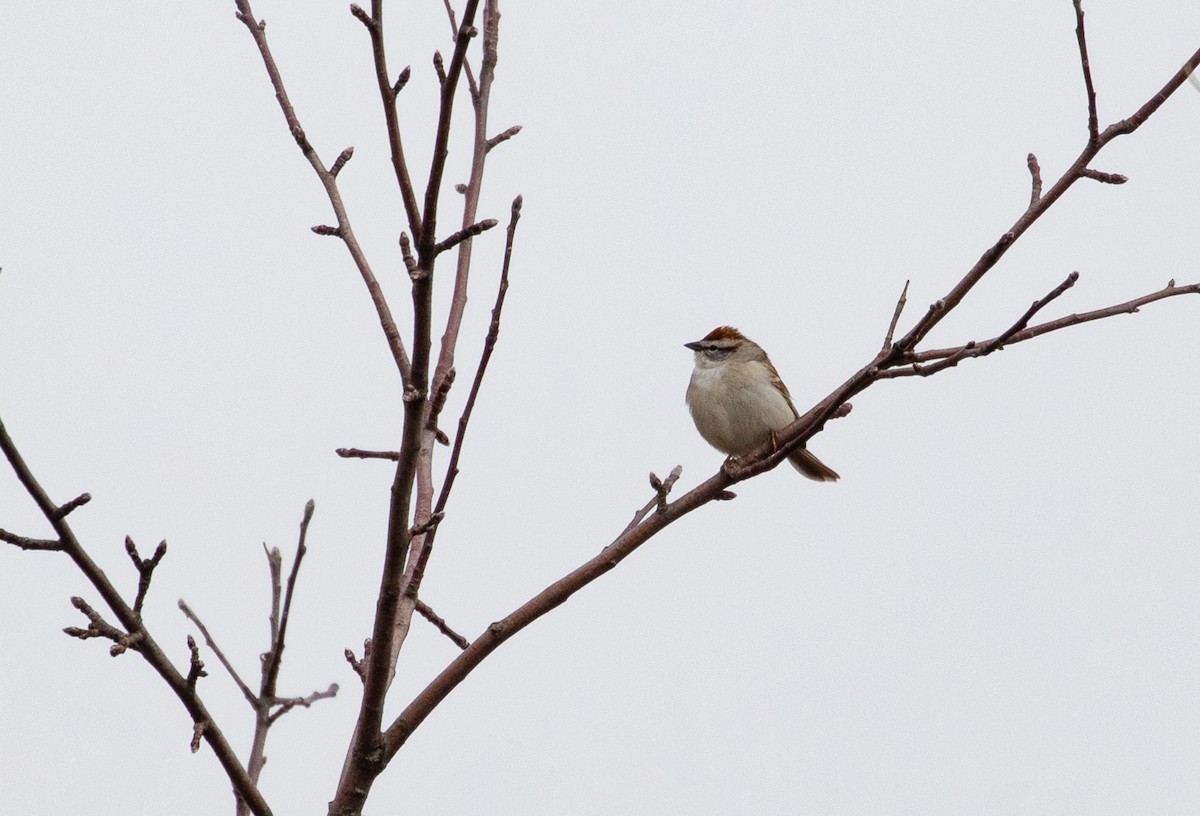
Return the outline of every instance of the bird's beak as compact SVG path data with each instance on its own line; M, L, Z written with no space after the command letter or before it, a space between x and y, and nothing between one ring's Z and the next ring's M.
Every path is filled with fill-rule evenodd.
M695 351L699 351L701 346L700 341L697 341L684 344L685 347L691 350Z

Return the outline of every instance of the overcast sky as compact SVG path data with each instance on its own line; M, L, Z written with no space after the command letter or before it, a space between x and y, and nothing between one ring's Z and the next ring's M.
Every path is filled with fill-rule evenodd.
M1200 540L1197 523L1200 297L1182 297L1022 345L934 377L878 384L809 445L843 480L815 485L784 467L737 488L738 498L691 514L490 658L422 726L376 786L369 809L378 814L1194 814L1200 811ZM1070 2L935 3L506 3L491 123L525 130L491 155L481 216L505 219L513 195L526 197L502 332L423 597L469 638L608 544L650 495L646 473L683 465L681 491L712 475L722 458L694 432L683 401L692 356L682 345L728 322L765 346L803 409L827 394L876 352L904 280L912 279L906 326L955 282L1027 206L1026 154L1037 153L1049 184L1084 146L1086 111ZM305 500L317 501L279 689L300 696L338 681L340 697L288 715L272 733L262 787L277 814L324 813L358 706L359 683L341 656L369 635L391 475L388 464L338 460L334 448L397 445L401 391L368 297L341 244L308 228L333 220L322 189L286 130L252 41L225 0L200 3L3 4L0 17L0 417L55 500L93 494L70 519L91 552L130 597L137 582L120 544L170 542L144 613L157 640L185 665L185 597L248 677L268 643L265 542L291 555ZM68 598L100 599L62 555L0 548L0 801L21 814L232 813L229 786L207 746L191 756L188 716L141 659L60 634L83 621ZM930 338L931 348L994 336L1074 269L1082 278L1046 317L1108 305L1200 276L1200 92L1187 86L1140 131L1105 150L1094 166L1130 176L1124 187L1079 182ZM339 178L351 215L404 327L410 324L408 285L395 245L401 220L363 28L339 2L255 2L309 137L328 163L349 144L356 154ZM1200 5L1173 0L1090 1L1087 20L1102 125L1133 113L1200 44ZM400 109L415 174L424 175L432 131L433 48L451 51L440 2L389 4L393 67L414 66ZM504 241L498 229L479 240L459 381L478 357ZM456 647L417 620L391 700L389 719L453 656ZM249 708L209 653L203 695L244 757L253 724ZM10 472L0 468L0 527L35 536L49 532ZM456 142L447 183L464 179L467 155Z

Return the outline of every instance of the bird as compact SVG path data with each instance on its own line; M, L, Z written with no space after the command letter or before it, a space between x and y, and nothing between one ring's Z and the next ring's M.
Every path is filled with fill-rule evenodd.
M746 454L795 421L799 417L789 393L765 351L735 328L721 325L700 340L683 344L694 353L694 366L686 394L686 401L697 430L710 445L732 458ZM840 476L805 448L800 446L787 457L798 472L814 481L835 482Z

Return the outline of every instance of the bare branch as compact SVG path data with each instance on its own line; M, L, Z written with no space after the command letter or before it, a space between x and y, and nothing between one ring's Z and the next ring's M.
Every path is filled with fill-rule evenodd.
M489 363L499 337L501 317L508 287L509 274L516 229L519 222L523 200L521 196L517 196L512 203L506 235L505 251L496 298L492 311L491 320L480 359L464 409L461 415L442 487L431 517L440 517L444 514L453 485L458 473L458 465L468 425ZM412 577L405 591L409 597L416 599L436 534L436 526L424 538L416 558Z
M296 553L287 582L286 592L278 622L278 635L274 637L269 654L264 666L260 698L267 699L274 697L277 680L285 645L289 616L296 580L301 563L307 551L306 544L307 531L315 509L315 503L311 498L306 504L301 523Z
M139 574L138 588L133 608L134 614L140 617L144 600L149 588L154 570L165 555L167 549L166 540L160 542L151 558L147 559L140 559L136 546L130 537L126 535L125 544L125 549Z
M344 657L354 671L359 677L361 681L365 682L365 667L362 662L357 659L352 650L348 649L344 649ZM364 641L364 662L369 656L369 648L370 640Z
M907 293L911 281L907 279L900 296L897 302L883 342L882 350L887 351L892 346L894 333L904 308L907 302Z
M1108 126L1100 135L1100 146L1117 137L1133 133L1153 115L1158 109L1196 70L1200 63L1200 49L1197 49L1180 68L1153 97L1141 106L1132 116Z
M196 754L199 750L201 741L207 734L212 724L211 721L196 721L193 726L193 735L189 745L191 752Z
M24 550L55 551L62 551L66 548L61 541L46 539L37 539L23 536L0 529L0 540L14 545Z
M105 638L113 641L115 645L110 648L110 655L114 657L124 653L128 648L136 648L140 637L135 633L126 633L108 623L99 613L81 598L72 596L71 602L74 607L85 615L89 621L88 629L81 629L77 627L67 627L62 630L68 635L83 640L94 638Z
M439 84L444 85L447 79L443 59L441 53L435 50L432 60L435 71L439 81Z
M408 382L411 364L385 297L353 230L334 174L327 169L307 138L288 95L266 39L265 26L260 22L256 22L248 0L235 0L238 19L247 27L258 49L290 132L322 183L337 219L337 227L324 226L314 227L313 231L323 235L337 235L346 246L367 288L394 360L403 380ZM384 108L390 108L394 118L394 97L384 78L383 83L388 101ZM379 42L377 61L382 58L382 33L372 28L372 40ZM413 197L410 215L415 215L415 199ZM373 17L379 29L380 17L377 13ZM398 129L393 149L398 150Z
M189 671L186 680L188 688L194 691L199 678L208 676L204 668L204 664L200 657L199 649L193 637L188 635L186 641L190 652Z
M277 547L268 548L265 542L263 542L263 550L268 562L268 566L271 592L271 605L268 618L270 630L270 644L274 644L278 638L279 628L279 613L281 604L282 588L282 554Z
M1082 0L1073 0L1076 19L1076 35L1085 85L1088 109L1088 121L1089 145L1098 145L1100 137L1099 130L1095 89L1093 83L1087 49L1086 37L1084 25L1084 12L1082 6Z
M456 378L456 370L452 368L445 377L440 380L430 404L426 426L426 430L431 431L436 435L438 441L444 444L448 444L448 439L438 427L438 423L450 390Z
M465 638L457 633L448 626L443 618L439 617L425 602L418 600L416 603L416 611L420 614L461 649L466 649L469 645L469 641Z
M1027 327L1030 320L1047 305L1062 295L1077 282L1079 275L1078 271L1073 271L1058 286L1042 298L1034 302L1018 320L1007 330L996 338L983 344L979 356L984 356L1002 348L1016 334Z
M336 178L342 169L353 155L355 149L351 146L344 149L339 155L330 169L330 174Z
M375 20L371 18L366 11L353 2L350 6L351 14L365 26L369 32L374 32L378 26Z
M402 232L399 239L399 243L406 268L411 279L415 281L423 275L416 259L412 252L411 242L407 233Z
M435 251L439 254L453 248L461 243L494 227L499 223L496 219L484 219L454 233L444 240L435 244Z
M473 101L478 103L479 93L479 88L471 68L469 61L464 60L464 69L468 82L468 88ZM449 0L443 0L444 6L447 13L452 37L456 37L459 30L456 14Z
M405 157L396 104L396 98L410 77L410 68L406 67L393 83L389 78L384 37L383 12L383 0L372 0L369 17L360 7L352 6L351 11L365 26L370 36L377 88L384 112L390 155L398 187L400 191L410 230L415 235L420 235L422 227L420 210Z
M1082 171L1082 176L1091 179L1104 183L1118 185L1126 183L1128 179L1126 176L1114 173L1107 173L1087 168Z
M978 281L998 262L1006 251L1083 173L1091 159L1115 136L1134 130L1181 84L1200 61L1199 50L1158 94L1129 119L1108 128L1086 146L1076 161L1046 194L1037 197L1015 224L994 243L946 297L937 302L898 343L882 351L834 391L779 434L775 445L769 440L731 465L723 465L719 472L665 508L627 529L592 559L542 591L505 618L493 624L418 695L384 732L384 762L388 761L429 714L486 656L524 627L569 599L572 594L615 567L622 559L664 527L703 504L732 497L727 487L777 466L790 453L822 429L826 421L841 412L849 399L888 374L888 370L903 363L929 331L966 296ZM1134 309L1142 302L1181 293L1171 289L1115 307L1072 318L1073 323ZM1021 330L1007 339L1009 345L1053 328L1053 323ZM973 352L978 346L956 348L940 361L948 364Z
M486 150L489 152L498 145L510 139L522 131L522 125L515 125L486 140Z
M1027 159L1027 164L1031 177L1031 189L1030 206L1036 205L1042 194L1042 184L1041 169L1035 154L1029 153Z
M289 711L296 707L308 708L318 700L334 698L340 689L338 683L333 683L324 691L316 691L305 697L279 698L272 701L272 705L276 705L280 707L269 716L269 723L272 724Z
M444 512L434 512L424 521L419 524L413 526L410 532L411 537L415 538L435 530L444 517Z
M411 66L406 66L399 74L395 82L391 87L393 97L397 96L405 86L409 80L411 75Z
M895 362L906 353L911 352L933 327L963 299L987 272L995 266L1014 242L1079 179L1089 175L1089 162L1114 138L1135 132L1192 73L1200 63L1200 48L1185 63L1150 100L1145 103L1131 116L1109 126L1088 142L1075 161L1052 187L1028 207L1024 214L986 251L972 268L930 312L897 343ZM1115 184L1115 177L1104 179Z
M74 510L90 502L92 497L88 493L84 493L61 505L56 511L57 518L64 518Z
M178 602L178 606L185 616L195 624L199 630L207 645L213 652L234 681L248 702L254 707L257 700L256 695L242 679L213 638L206 626L198 616L182 598Z
M338 456L345 458L383 459L397 461L400 457L399 452L393 451L375 451L363 450L355 448L340 448L335 451Z
M438 206L447 155L455 94L465 58L468 42L478 33L473 24L480 0L467 0L463 14L463 19L456 36L455 48L442 81L440 109L431 166L425 193L422 230L413 233L418 236L418 253L423 264L432 264Z
M1008 336L1001 335L993 339L979 343L973 342L961 346L929 350L912 354L912 367L907 366L882 371L877 375L881 379L891 379L910 376L927 376L931 373L929 365L918 369L918 363L946 360L953 358L957 361L965 358L984 356L989 353L988 349L993 343L1005 347L1029 340L1047 333L1122 314L1138 313L1140 307L1166 298L1188 294L1200 294L1200 283L1179 286L1172 280L1161 290L1118 304L1086 312L1073 314L1027 328L1022 328Z
M464 197L461 227L466 229L476 220L489 147L487 134L490 98L497 63L500 13L497 1L489 0L484 10L483 58L478 86L472 86L474 126L471 168L467 184L455 186ZM461 327L466 304L472 257L470 243L459 247L454 286L438 359L433 375L434 391L438 389L454 366L458 335ZM447 1L447 11L452 25L456 26L454 14ZM475 8L469 8L468 13L473 16Z
M212 749L238 794L249 801L256 816L270 816L271 810L252 782L219 728L214 725L204 703L155 642L134 610L128 606L104 573L83 548L70 526L33 474L8 433L4 423L0 420L0 449L28 494L51 525L64 552L90 582L129 633L124 643L117 642L109 652L118 654L126 648L134 648L165 681L186 709L195 724L205 723L205 727L195 730L196 739L203 737Z
M654 472L650 473L649 479L651 486L656 492L655 502L656 506L656 511L661 514L666 512L668 505L667 498L674 485L682 473L682 467L677 465L671 472L666 480L660 480Z

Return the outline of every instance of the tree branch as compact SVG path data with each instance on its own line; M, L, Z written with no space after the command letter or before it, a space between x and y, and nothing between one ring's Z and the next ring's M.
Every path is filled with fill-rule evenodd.
M383 769L380 750L383 704L394 673L395 662L415 608L415 598L404 591L405 584L411 580L422 538L411 536L410 514L417 524L425 520L420 512L423 502L417 501L418 512L414 514L413 491L419 463L426 462L423 481L428 482L429 452L434 434L426 430L429 409L433 274L437 255L436 240L439 198L444 174L455 97L468 45L475 33L474 22L480 0L467 0L456 36L455 47L443 83L432 160L426 189L420 230L412 230L416 246L415 268L406 257L412 279L413 318L414 326L411 367L405 383L402 442L391 494L385 551L372 634L372 657L365 664L364 690L358 718L337 791L328 809L331 814L360 814L373 781Z
M882 348L883 352L889 350L893 342L894 333L904 308L907 302L907 293L911 281L907 279L896 305L883 342Z
M463 230L469 229L476 217L489 145L487 130L490 95L497 63L500 13L497 1L490 0L485 5L482 67L478 86L473 88L472 99L475 114L471 172L464 190ZM419 495L418 516L438 516L444 514L450 490L457 475L465 431L499 332L499 322L507 289L513 242L523 200L519 195L512 204L499 287L484 348L459 426L436 507L431 509L432 487ZM435 391L443 402L455 375L454 362L458 337L466 304L472 256L470 243L461 243L459 249L454 289L433 380ZM409 561L411 577L406 583L405 596L412 602L416 602L436 533L436 528L421 538ZM438 404L430 407L429 418L436 434L436 420L442 406Z
M161 677L184 706L194 723L193 740L202 739L209 744L238 795L245 799L256 816L270 816L271 810L251 780L194 688L195 683L179 673L146 629L138 613L126 603L104 573L83 548L66 519L36 479L0 419L0 448L25 490L54 530L62 549L89 581L128 633L127 646L132 646Z
M355 235L339 190L335 173L328 170L308 140L285 88L280 73L271 53L265 34L265 24L255 19L248 0L235 0L237 8L236 16L248 29L257 46L290 132L322 183L337 219L337 227L321 234L336 234L344 243L367 288L394 360L403 380L407 383L410 377L411 364L383 292Z
M663 507L657 496L653 504L659 511L649 515L649 508L600 553L492 625L438 675L384 731L384 762L389 761L428 715L480 662L521 629L569 599L575 592L606 573L657 532L698 507L730 496L727 487L776 467L787 455L821 430L826 422L846 410L850 398L886 376L885 372L914 358L916 346L938 322L954 309L1009 248L1076 180L1089 174L1088 162L1114 137L1137 129L1189 75L1200 60L1199 50L1165 86L1132 117L1110 127L1090 141L1073 164L1046 194L1039 195L1040 170L1033 159L1029 162L1035 188L1026 212L980 259L943 299L937 301L901 340L885 348L834 391L779 434L673 502ZM948 353L942 362L988 351L1052 330L1057 321L1032 328L1019 328L1047 303L1057 297L1074 282L1073 276L1031 307L1013 328L999 335L993 344L965 346ZM1143 303L1171 295L1164 291L1121 305L1074 318L1076 323L1134 309Z
M338 448L335 453L340 457L345 458L384 459L394 461L398 461L400 457L399 452L393 451L375 451L363 450L355 448Z
M14 545L24 550L51 551L62 551L66 548L61 541L48 539L39 539L23 536L0 529L0 540Z
M280 716L298 705L307 707L317 700L335 696L338 689L337 684L331 684L327 692L317 692L306 698L277 698L276 689L285 642L292 599L300 565L306 551L306 535L315 508L314 501L308 500L301 523L297 550L287 582L286 595L282 592L282 557L277 547L266 551L271 579L270 648L262 656L260 691L256 694L250 689L217 644L207 628L185 601L180 600L178 605L187 617L197 626L205 640L237 685L255 713L255 727L247 769L250 778L256 786L266 761L265 747L269 729ZM237 804L238 816L251 812L247 802L239 797ZM193 646L193 665L198 661L198 655Z
M489 363L498 340L502 313L508 286L509 274L516 230L520 217L523 200L521 196L517 196L512 203L509 224L507 228L505 250L498 289L491 315L491 320L474 378L458 426L442 487L430 518L439 518L444 516L450 494L459 471L458 466L467 429ZM436 526L426 533L422 539L420 548L414 560L411 579L407 583L405 591L407 596L416 600L436 535Z
M383 10L383 0L373 0L370 17L356 4L351 4L351 12L364 23L370 35L376 82L384 112L390 155L410 229L413 235L420 235L422 227L421 215L405 157L399 124L396 99L400 91L409 80L410 70L407 66L400 74L394 84L389 79L384 39Z
M1076 35L1085 87L1088 110L1088 141L1090 146L1099 143L1099 131L1095 88L1093 83L1087 49L1086 37L1084 25L1084 12L1082 6L1082 0L1073 0L1076 20Z
M143 603L151 581L154 570L165 555L167 548L165 539L158 545L151 559L140 559L136 546L130 537L126 535L125 544L126 551L139 574L139 584L133 608L134 613L140 617Z
M986 273L994 267L1013 243L1080 178L1098 176L1088 167L1091 161L1113 138L1131 133L1138 129L1189 76L1200 64L1199 48L1155 95L1131 116L1107 127L1093 138L1090 121L1088 142L1070 167L1045 194L1032 200L1027 209L1007 231L986 251L972 268L897 344L897 358L911 352L946 315L957 306ZM1086 58L1086 42L1081 22L1077 27L1077 37L1081 45L1081 59ZM1089 121L1094 112L1094 88L1089 93ZM1090 87L1090 67L1085 65L1085 73ZM1080 0L1072 0L1081 14ZM1104 180L1115 183L1115 176Z
M205 641L206 645L211 649L227 672L234 681L245 698L253 707L256 702L256 696L249 686L245 683L231 663L217 644L205 624L183 599L180 599L177 604L179 608L192 623L197 627Z
M985 356L995 350L1029 340L1051 332L1122 314L1132 314L1138 312L1141 306L1170 297L1188 294L1200 294L1200 283L1177 286L1173 279L1161 290L1118 304L1086 312L1073 314L1027 328L1018 322L1016 329L989 340L977 343L973 341L962 346L934 349L915 353L910 357L911 365L880 371L878 379L891 379L912 376L926 376L930 373L937 373L920 364L930 362L952 359L956 362L963 359Z
M419 600L416 603L416 611L421 615L461 649L466 649L469 645L469 641L449 627L444 619L437 615L427 604Z

